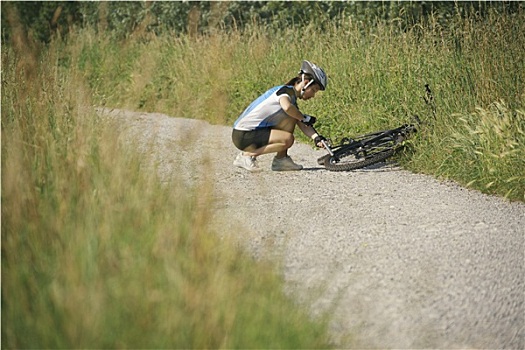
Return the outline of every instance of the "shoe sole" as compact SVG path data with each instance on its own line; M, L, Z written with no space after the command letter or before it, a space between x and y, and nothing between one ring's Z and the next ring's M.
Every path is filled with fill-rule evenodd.
M233 165L239 168L245 169L246 170L250 172L258 172L262 170L263 169L257 168L249 168L239 164L233 163Z
M272 167L272 171L299 171L303 169L303 167L297 168L284 168L280 169Z

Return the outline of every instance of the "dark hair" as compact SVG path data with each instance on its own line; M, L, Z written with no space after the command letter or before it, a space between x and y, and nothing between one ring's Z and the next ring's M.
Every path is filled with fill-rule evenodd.
M295 85L297 83L302 80L302 76L301 74L289 80L286 84L286 85L291 86ZM309 74L305 74L305 80L309 80L308 81L313 79L313 76Z
M289 86L293 86L298 82L299 82L301 78L298 76L296 77L295 77L289 80L285 85Z

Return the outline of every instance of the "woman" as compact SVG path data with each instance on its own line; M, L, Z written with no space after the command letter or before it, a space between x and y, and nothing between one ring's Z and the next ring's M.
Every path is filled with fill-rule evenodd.
M316 120L313 116L302 114L297 105L297 99L307 100L314 97L319 90L325 90L327 83L327 77L323 69L308 61L303 61L298 76L293 78L285 85L277 86L272 88L259 97L248 106L234 123L232 137L233 143L241 152L236 158L233 164L250 171L259 171L256 161L256 157L263 154L276 153L272 163L272 170L277 171L300 170L304 167L293 162L287 152L294 142L294 131L296 124L304 134L313 139L317 147L322 147L321 141L326 139L317 134L312 127Z

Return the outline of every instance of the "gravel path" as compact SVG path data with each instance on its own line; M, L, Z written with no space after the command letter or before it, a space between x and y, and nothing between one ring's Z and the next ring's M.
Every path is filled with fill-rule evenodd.
M272 155L261 156L258 161L264 172L252 174L233 166L232 162L237 152L231 143L231 128L222 126L214 126L202 121L174 118L154 113L141 113L106 109L99 112L116 118L144 153L159 164L159 175L164 182L174 173L182 173L189 184L209 177L214 181L217 200L214 225L221 225L223 232L237 232L244 245L255 257L279 259L288 294L308 306L314 316L329 311L332 339L337 346L347 348L452 348L525 349L525 280L524 276L525 204L511 203L423 175L411 173L389 164L352 172L329 172L318 166L315 160L325 152L298 142L289 152L295 161L306 166L301 172L274 172L270 170Z

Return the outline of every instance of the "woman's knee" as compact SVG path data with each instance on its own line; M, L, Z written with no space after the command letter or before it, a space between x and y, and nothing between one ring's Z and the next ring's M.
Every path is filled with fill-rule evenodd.
M275 129L273 129L271 133L270 140L269 144L279 144L282 148L283 150L289 148L293 145L294 141L294 137L293 133L286 131Z
M291 147L294 143L295 137L294 139L294 135L290 133L289 135L288 133L288 137L285 138L284 142L287 149Z

